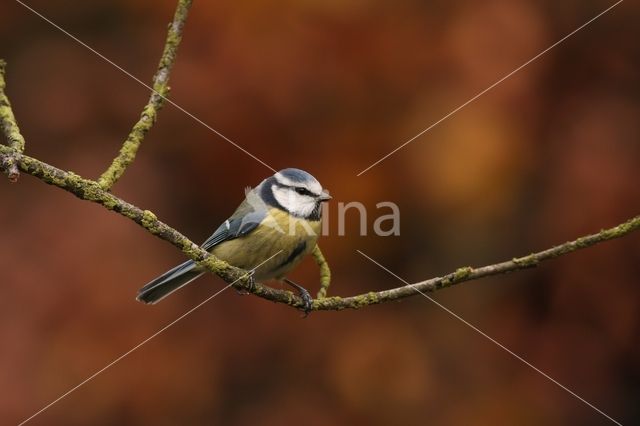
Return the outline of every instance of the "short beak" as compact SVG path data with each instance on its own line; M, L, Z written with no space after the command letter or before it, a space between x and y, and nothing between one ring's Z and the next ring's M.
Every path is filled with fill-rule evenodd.
M323 191L319 197L318 196L319 201L323 202L331 200L332 198L327 191Z

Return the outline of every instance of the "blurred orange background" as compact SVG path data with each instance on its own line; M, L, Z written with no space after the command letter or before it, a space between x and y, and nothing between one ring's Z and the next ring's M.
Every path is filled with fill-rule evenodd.
M171 99L276 169L295 166L311 172L334 196L329 215L336 219L337 202L360 201L368 207L370 232L379 201L394 201L402 209L400 237L359 236L356 213L350 212L346 236L338 237L336 220L321 245L333 269L332 294L345 296L403 285L354 251L358 248L410 282L444 274L466 265L479 266L520 256L622 222L640 212L640 54L637 3L625 2L362 176L356 174L612 4L604 1L537 2L533 0L350 2L330 1L194 1L171 81ZM298 311L226 291L34 419L32 425L306 424L310 425L607 424L609 420L421 296L357 311L313 313L303 321ZM179 251L122 217L23 174L15 186L0 180L0 341L0 418L3 424L17 424L221 288L223 281L209 275L153 307L134 301L138 287L184 259ZM513 274L467 283L433 294L434 298L620 422L631 425L640 421L640 235L634 234ZM0 56L8 61L7 90L27 143L27 154L89 178L97 178L113 158L149 96L146 89L17 3L4 1L0 9ZM174 107L166 105L135 160L113 193L148 210L196 241L203 241L238 205L245 186L255 185L272 172ZM175 3L146 0L55 1L30 0L28 4L145 82L152 80ZM310 258L291 277L316 292L319 279L316 266Z

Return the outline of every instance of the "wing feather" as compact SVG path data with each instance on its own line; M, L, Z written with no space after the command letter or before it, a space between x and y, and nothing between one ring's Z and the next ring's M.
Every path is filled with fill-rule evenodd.
M267 215L267 208L254 191L247 191L247 197L236 210L229 219L219 226L213 234L202 244L202 248L209 251L216 246L223 242L241 237L253 231L263 220Z

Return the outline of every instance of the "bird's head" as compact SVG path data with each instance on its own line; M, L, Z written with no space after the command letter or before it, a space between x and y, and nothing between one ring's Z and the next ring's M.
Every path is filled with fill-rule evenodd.
M287 212L293 216L310 220L319 220L321 216L321 204L331 199L330 195L312 175L302 170L294 168L288 168L279 171L269 178L262 182L260 194L263 200L268 204L281 209Z

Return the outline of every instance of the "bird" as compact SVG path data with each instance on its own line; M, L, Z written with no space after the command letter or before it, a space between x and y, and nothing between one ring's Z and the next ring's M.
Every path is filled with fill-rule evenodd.
M249 187L245 189L245 198L232 215L219 226L201 246L216 257L236 267L252 271L252 282L261 282L273 279L283 281L297 290L304 302L305 315L311 310L312 298L305 288L285 277L307 255L314 250L321 230L322 204L332 198L315 177L303 170L295 168L286 168L265 179L253 189ZM188 260L149 282L138 291L137 300L147 304L154 304L206 273L205 269L192 260Z

